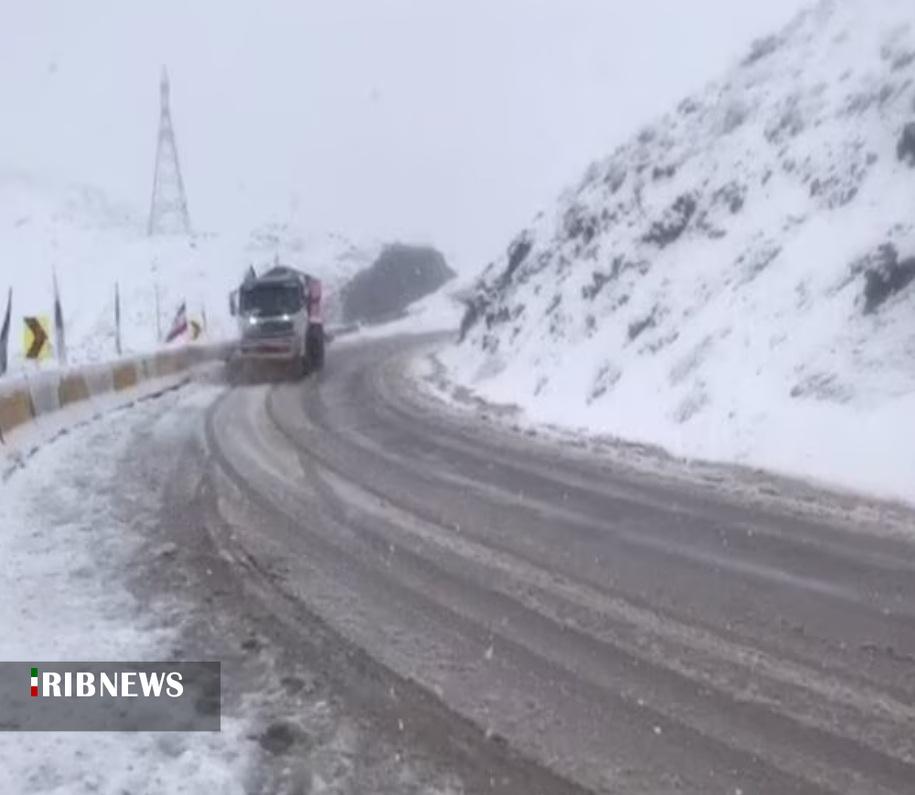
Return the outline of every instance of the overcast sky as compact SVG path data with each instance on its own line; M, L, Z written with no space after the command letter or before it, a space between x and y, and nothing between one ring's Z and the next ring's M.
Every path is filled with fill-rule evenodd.
M595 158L608 153L633 130L721 72L744 52L750 40L782 25L804 4L803 0L687 0L303 0L161 0L142 2L115 0L0 0L0 165L96 184L145 213L150 190L158 113L158 74L163 63L171 72L173 112L193 223L211 231L239 224L250 226L292 207L311 231L338 230L355 238L412 239L437 243L460 268L475 270L503 249L509 238Z

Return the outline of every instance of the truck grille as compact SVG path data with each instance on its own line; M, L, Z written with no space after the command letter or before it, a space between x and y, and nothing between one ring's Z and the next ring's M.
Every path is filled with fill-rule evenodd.
M246 336L253 337L272 337L289 336L293 334L294 326L293 321L273 320L265 320L250 328Z

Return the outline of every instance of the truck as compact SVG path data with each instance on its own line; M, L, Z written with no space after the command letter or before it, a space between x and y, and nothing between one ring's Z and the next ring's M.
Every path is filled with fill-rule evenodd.
M230 296L230 308L238 320L239 336L237 356L242 367L248 363L273 363L286 366L298 377L323 368L325 340L322 312L322 285L320 280L308 274L288 266L277 264L259 276L250 268L242 286Z

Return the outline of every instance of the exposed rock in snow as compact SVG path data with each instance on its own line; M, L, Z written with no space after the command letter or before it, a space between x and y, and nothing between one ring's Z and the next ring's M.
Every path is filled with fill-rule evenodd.
M504 256L483 272L462 324L462 342L443 356L455 377L491 399L520 404L537 420L582 426L667 446L678 454L753 463L891 493L915 496L915 193L915 20L911 0L825 0L797 17L778 34L760 40L722 81L691 97L588 170L581 182L514 239Z
M347 323L358 322L380 322L400 316L410 304L434 292L455 276L440 252L429 247L395 244L386 246L371 266L357 273L341 290L343 321Z
M911 122L905 126L897 146L897 156L899 160L905 162L909 165L915 167L915 122Z
M865 271L864 312L869 314L875 311L894 295L905 289L915 278L915 257L910 258L903 262L899 261L897 249L891 244L886 244L880 248L876 260L876 264Z

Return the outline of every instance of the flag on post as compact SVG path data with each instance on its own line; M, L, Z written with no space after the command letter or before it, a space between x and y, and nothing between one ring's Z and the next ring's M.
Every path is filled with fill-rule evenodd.
M11 318L12 288L9 288L8 297L8 301L5 316L2 327L0 327L0 376L6 373L8 362L8 343L10 330Z
M186 302L182 302L176 314L171 327L166 337L166 343L171 342L178 337L187 332L188 328L188 324L186 306Z
M64 327L64 323L57 279L56 274L56 270L52 271L54 292L54 307L55 345L57 350L58 360L61 365L67 364L67 356Z
M115 288L115 334L116 352L118 356L122 355L121 326L121 317L119 291L119 283L116 281Z

